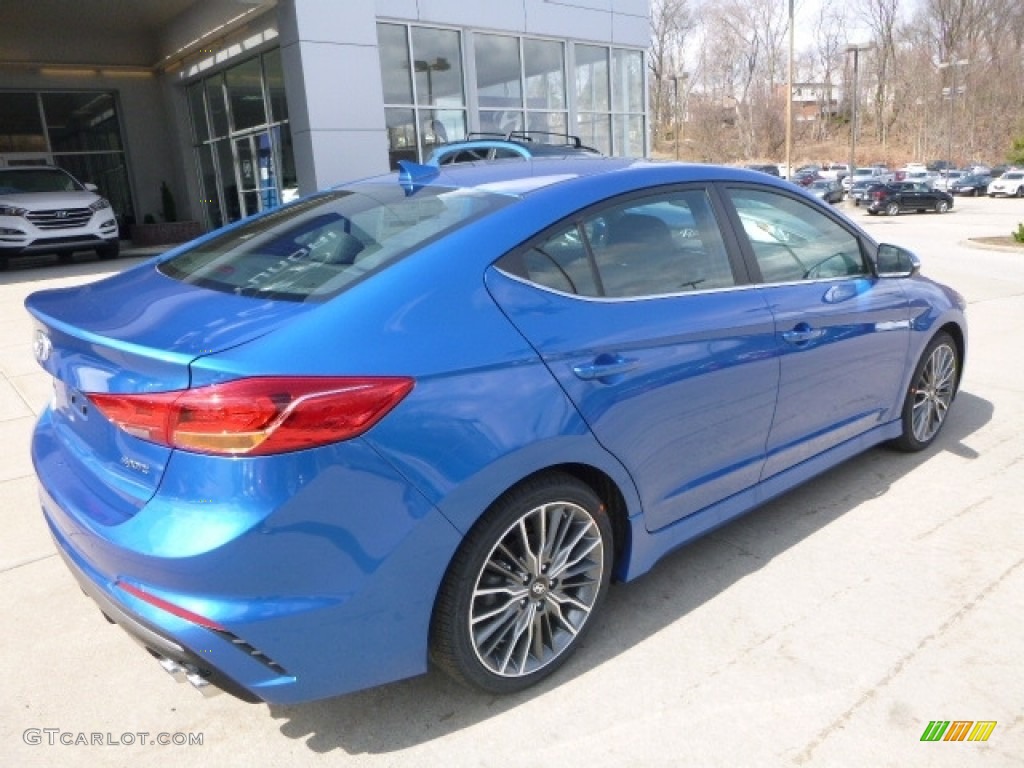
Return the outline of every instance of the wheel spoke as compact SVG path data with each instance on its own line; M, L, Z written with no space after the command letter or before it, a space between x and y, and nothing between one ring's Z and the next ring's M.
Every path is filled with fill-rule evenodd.
M474 585L469 616L470 636L476 656L491 672L506 677L520 677L537 671L561 656L572 643L587 620L600 592L604 567L604 543L595 521L585 509L572 502L558 501L541 505L525 513L512 524L499 539L483 564Z

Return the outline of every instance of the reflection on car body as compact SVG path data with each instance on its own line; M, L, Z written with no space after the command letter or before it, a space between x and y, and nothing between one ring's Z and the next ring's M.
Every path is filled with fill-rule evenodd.
M403 172L343 186L255 216L90 285L37 292L28 298L39 362L59 394L39 416L31 444L44 518L69 569L103 613L143 643L168 671L202 689L221 688L245 699L286 704L333 696L426 672L429 662L464 683L495 694L519 691L557 671L591 629L612 581L635 579L680 546L879 442L919 451L936 441L958 388L968 343L963 298L921 275L917 257L894 245L880 245L848 218L787 181L740 169L579 157L441 166L403 165Z

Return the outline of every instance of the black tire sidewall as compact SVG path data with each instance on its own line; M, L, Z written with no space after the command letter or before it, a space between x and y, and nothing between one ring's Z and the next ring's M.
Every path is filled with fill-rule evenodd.
M531 686L555 672L572 654L593 623L594 618L607 593L614 564L614 547L612 527L601 500L591 488L567 473L553 472L527 481L508 492L492 505L465 537L445 576L435 607L431 628L431 659L459 682L491 693L504 694L516 692ZM601 585L587 620L569 646L556 658L540 669L523 676L503 677L490 671L478 659L470 637L469 622L473 593L481 569L498 541L516 521L539 506L556 501L570 502L586 510L598 527L604 547Z
M952 337L946 331L940 331L933 337L925 348L916 366L907 391L901 413L902 433L893 443L895 447L908 452L915 452L924 450L935 441L945 425L945 420L938 429L927 441L920 441L913 434L913 418L914 392L924 369L935 350L939 347L945 345L949 347L954 356L957 377L959 376L960 360L958 349Z

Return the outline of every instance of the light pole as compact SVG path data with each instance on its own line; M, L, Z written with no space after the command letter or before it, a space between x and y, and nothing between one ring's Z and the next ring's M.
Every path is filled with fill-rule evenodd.
M858 125L859 79L859 58L860 52L869 50L874 47L872 43L848 44L845 49L847 53L853 52L853 67L852 90L850 95L851 109L850 154L849 168L850 188L852 192L853 177L856 166L855 154Z
M789 0L788 8L789 35L787 77L786 126L786 177L792 180L792 135L793 117L792 112L793 90L794 48L794 0Z
M690 75L686 71L678 74L673 75L672 79L674 83L674 127L675 149L675 159L680 160L680 134L682 129L683 119L680 106L680 80L686 81Z
M951 72L950 87L942 89L944 98L948 98L950 103L949 114L948 135L947 139L948 145L946 164L944 171L948 184L950 165L953 161L953 143L955 116L954 106L956 94L965 92L965 86L956 87L956 79L957 67L969 65L969 60L952 58L948 61L939 63L936 67L940 70L949 68Z

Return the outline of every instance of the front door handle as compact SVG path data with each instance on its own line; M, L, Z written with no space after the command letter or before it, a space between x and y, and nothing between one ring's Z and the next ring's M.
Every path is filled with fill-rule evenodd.
M616 355L601 354L591 363L574 366L572 370L577 377L584 380L595 380L604 381L631 371L639 365L639 360L626 358Z

